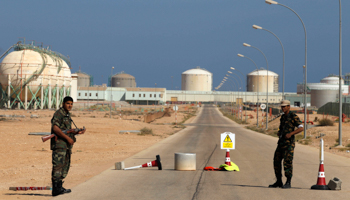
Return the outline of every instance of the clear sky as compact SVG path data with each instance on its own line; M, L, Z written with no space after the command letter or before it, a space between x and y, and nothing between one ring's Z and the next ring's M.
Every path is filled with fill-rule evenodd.
M266 62L261 53L255 49L242 46L244 42L252 45L264 52L268 60L270 70L280 75L280 91L282 91L282 49L277 39L266 31L253 29L251 25L256 24L275 33L282 41L285 51L285 92L296 92L297 82L303 82L303 67L305 60L304 30L298 17L288 9L278 5L267 5L264 0L115 0L86 0L82 1L66 0L55 1L18 0L14 1L2 1L0 7L1 26L0 39L1 54L22 37L51 46L52 50L71 57L72 72L76 72L81 65L81 70L93 76L95 84L107 83L107 79L111 72L111 66L115 67L113 73L124 72L135 76L138 87L159 87L170 89L181 89L181 73L189 69L199 66L213 72L213 88L217 87L231 66L246 74L256 69L254 64L247 59L238 57L238 52L254 60L259 67L266 68ZM280 0L279 3L289 6L299 14L306 26L308 50L308 82L318 82L329 74L339 74L339 0ZM349 73L350 51L350 0L342 0L343 74ZM222 89L233 89L227 86Z

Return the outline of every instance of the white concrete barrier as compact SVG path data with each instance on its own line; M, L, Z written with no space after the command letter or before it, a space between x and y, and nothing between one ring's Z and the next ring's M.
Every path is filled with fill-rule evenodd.
M175 170L188 171L195 171L196 169L196 154L194 153L175 153Z

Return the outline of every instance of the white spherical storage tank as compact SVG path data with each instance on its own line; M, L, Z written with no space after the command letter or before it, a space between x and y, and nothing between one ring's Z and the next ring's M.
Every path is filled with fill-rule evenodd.
M6 93L9 101L21 101L30 103L34 106L38 106L35 101L44 99L53 96L62 95L53 102L53 104L57 104L61 97L71 86L71 72L67 63L62 59L56 53L46 49L41 49L38 47L31 47L34 49L26 49L26 45L20 46L18 45L16 49L7 55L0 64L0 82L2 91ZM48 106L52 103L47 102ZM22 102L19 104L23 106Z
M247 91L252 92L265 92L266 94L267 90L270 93L274 92L278 92L279 84L279 75L274 72L263 69L259 69L261 70L255 70L247 75Z
M191 91L211 91L212 89L212 73L204 69L197 67L198 68L191 69L186 71L182 73L182 90Z

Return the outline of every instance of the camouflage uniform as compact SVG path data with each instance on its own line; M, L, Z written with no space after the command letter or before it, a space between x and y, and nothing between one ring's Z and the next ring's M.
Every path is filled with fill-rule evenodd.
M67 175L70 167L70 163L72 150L72 145L71 145L64 139L58 136L51 138L52 161L53 166L52 171L52 180L53 182L62 181ZM60 109L55 112L52 119L51 120L52 127L55 126L54 125L58 126L61 130L64 130L71 129L71 122L70 113L63 108L61 107ZM76 141L75 134L71 133L67 135L74 140L74 143ZM51 133L54 133L52 128L51 131Z
M281 177L282 175L282 168L281 163L283 158L283 164L286 178L291 178L293 173L293 165L292 165L294 153L295 143L295 137L294 135L292 136L288 139L285 138L285 135L294 131L296 126L297 127L302 124L298 116L294 113L290 111L289 112L288 114L284 114L281 116L279 130L280 137L274 156L274 168L276 177Z

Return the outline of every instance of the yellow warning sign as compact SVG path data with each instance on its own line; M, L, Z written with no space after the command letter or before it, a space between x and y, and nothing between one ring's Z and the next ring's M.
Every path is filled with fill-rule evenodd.
M224 142L232 142L231 138L230 138L228 134L225 138Z
M222 133L220 137L221 139L221 149L235 149L235 134L234 134L230 132L224 132L226 133Z
M223 148L233 148L233 143L231 142L223 142Z

